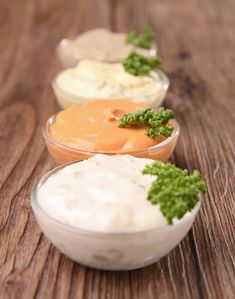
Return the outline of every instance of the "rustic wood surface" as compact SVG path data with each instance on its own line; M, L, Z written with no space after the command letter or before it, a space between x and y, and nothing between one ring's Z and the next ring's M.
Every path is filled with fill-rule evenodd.
M66 1L58 0L0 0L0 177L0 298L74 298L93 299L132 298L136 299L207 298L234 298L235 290L235 244L234 240L235 158L234 140L235 104L235 0L162 0L158 1L148 0L129 1L125 0L70 0ZM108 272L89 269L72 262L55 249L40 231L30 208L29 197L33 182L55 165L46 150L41 134L41 129L47 118L59 109L50 86L51 79L61 67L54 50L61 38L99 26L121 31L141 28L143 24L149 24L154 28L161 55L164 59L163 69L169 76L172 83L165 104L174 109L182 129L179 143L172 160L181 167L200 169L207 182L208 192L203 198L201 210L192 229L184 240L167 256L154 265L138 270L126 272Z

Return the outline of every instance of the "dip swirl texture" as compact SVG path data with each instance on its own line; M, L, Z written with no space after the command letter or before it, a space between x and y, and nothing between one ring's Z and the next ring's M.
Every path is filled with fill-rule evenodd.
M79 35L79 36L72 40L67 40L63 47L63 51L66 56L71 56L78 61L80 60L89 59L103 61L111 62L120 61L124 59L130 52L137 49L140 54L148 56L149 52L148 50L137 48L134 46L126 43L126 33L120 33L112 32L106 29L101 28L97 28L83 33Z
M161 135L153 139L146 135L148 128L144 127L128 128L119 128L119 119L123 114L146 108L145 103L136 103L126 100L101 100L87 103L79 106L75 105L68 108L60 112L56 117L56 121L50 128L50 134L53 139L62 144L79 150L106 152L120 152L140 150L153 146L167 139Z
M97 155L89 159L66 166L48 179L38 190L38 201L41 207L51 216L73 227L94 231L111 232L139 231L168 225L166 220L159 208L159 205L152 205L147 199L147 194L152 182L154 178L148 175L143 176L141 172L145 165L150 163L154 160L148 159L140 159L128 155L112 157L104 155Z
M60 89L69 94L83 97L100 99L109 98L117 99L118 98L144 97L161 91L162 83L157 73L155 73L155 77L147 76L135 76L130 74L125 71L121 63L116 63L112 64L95 61L85 60L79 63L76 67L68 69L62 72L57 76L56 83Z

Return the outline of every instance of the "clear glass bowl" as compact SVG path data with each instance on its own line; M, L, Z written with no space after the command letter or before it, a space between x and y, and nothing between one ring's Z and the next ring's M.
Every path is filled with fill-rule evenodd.
M75 53L67 53L69 52L65 50L67 49L69 43L73 41L73 39L71 38L66 38L62 39L56 48L56 52L63 67L64 68L68 68L76 66L82 59ZM154 56L156 55L158 51L157 47L155 43L153 43L151 47L148 51L146 56L149 57ZM124 56L122 60L107 60L109 61L101 60L104 62L118 62L122 61L125 57ZM139 48L137 48L136 47L137 53Z
M126 154L141 158L147 158L157 160L164 162L168 160L175 148L180 132L180 128L178 122L175 120L172 121L172 124L175 128L171 137L160 143L150 147L135 151L107 152L103 152L89 151L81 150L64 145L53 139L50 133L50 127L55 121L57 115L53 115L53 116L49 118L45 125L43 129L43 134L46 144L48 150L51 155L57 164L64 164L73 162L89 158L97 154L115 155Z
M165 97L169 87L169 80L167 76L163 72L159 70L154 70L156 71L151 72L151 76L155 79L160 81L160 88L156 88L156 91L151 91L151 93L147 93L141 96L129 96L124 94L117 99L125 99L130 100L134 102L143 102L152 107L156 109L161 105ZM106 100L110 98L100 98L88 97L71 93L67 91L60 87L58 83L57 84L58 76L62 73L59 73L52 82L52 87L59 105L64 109L74 104L79 105L92 101L97 100ZM111 98L111 100L115 100L115 98Z
M46 182L48 178L64 167L65 165L56 168L46 174L39 181L34 187L31 194L31 205L39 225L41 229L49 240L64 254L73 260L79 263L89 267L106 270L128 270L143 267L152 264L167 254L182 240L189 230L193 223L200 206L200 202L195 206L191 212L186 214L182 219L178 220L172 225L143 231L133 232L100 232L83 230L68 225L54 218L42 209L38 201L37 193L39 188Z

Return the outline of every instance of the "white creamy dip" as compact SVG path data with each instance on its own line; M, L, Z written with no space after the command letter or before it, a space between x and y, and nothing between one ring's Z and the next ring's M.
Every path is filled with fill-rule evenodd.
M161 212L158 205L152 205L147 199L147 194L152 182L156 178L149 175L142 175L141 171L146 164L150 164L153 160L136 158L128 155L116 156L97 155L87 160L66 166L48 179L38 190L38 201L41 207L51 216L69 225L74 227L92 231L113 232L123 231L122 232L140 231L158 227L168 226L166 219Z
M110 62L115 62L122 61L130 52L134 50L143 55L148 56L156 53L156 49L145 49L137 48L133 45L126 43L126 33L120 33L112 32L106 29L101 28L97 28L83 33L74 39L66 39L62 40L58 49L58 53L62 61L65 66L70 66L75 65L78 61L86 59L96 60Z
M75 261L90 267L109 270L125 270L139 268L153 263L165 255L177 245L186 234L192 225L200 206L200 201L191 212L186 213L182 219L173 221L173 225L168 225L166 220L160 211L158 205L154 206L147 199L147 192L154 178L148 175L142 175L141 171L145 165L151 163L150 159L135 158L131 156L112 156L98 155L85 161L69 165L63 168L55 169L44 176L33 191L31 197L31 203L38 222L42 230L50 241L62 252Z
M153 72L153 76L134 76L125 71L121 63L112 64L95 61L87 61L83 60L76 67L65 70L58 75L56 79L56 84L60 90L73 96L84 97L93 99L110 99L139 97L139 101L144 101L145 96L161 93L164 83L157 72Z

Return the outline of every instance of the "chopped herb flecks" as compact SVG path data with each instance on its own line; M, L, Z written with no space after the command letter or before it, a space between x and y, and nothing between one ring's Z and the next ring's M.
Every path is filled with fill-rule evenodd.
M126 42L134 45L134 46L146 49L150 49L154 39L154 34L152 30L147 26L145 26L141 33L138 33L134 31L127 33L126 38Z
M199 200L200 192L206 192L206 185L200 176L200 172L196 170L190 175L187 170L183 170L170 163L163 164L161 161L156 161L151 164L146 166L143 170L143 174L147 174L156 176L156 180L153 182L151 187L148 193L148 199L153 205L158 204L160 205L160 209L163 214L166 218L169 224L172 224L174 218L180 219L189 211L191 211Z
M119 120L119 127L122 128L134 126L145 126L149 127L149 129L147 133L147 136L154 138L160 135L162 135L166 137L170 137L171 136L173 131L174 131L174 127L168 124L169 120L174 118L174 114L172 110L168 109L161 108L157 111L155 111L151 108L147 108L145 109L139 110L133 113L128 113L123 115Z
M125 70L127 72L135 76L144 75L149 75L149 73L159 65L162 63L161 59L157 56L153 56L148 58L133 51L133 52L130 53L126 59L124 59L123 63L122 63Z

